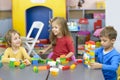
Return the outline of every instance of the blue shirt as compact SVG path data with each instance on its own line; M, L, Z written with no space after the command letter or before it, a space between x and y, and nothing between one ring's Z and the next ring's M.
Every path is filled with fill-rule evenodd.
M104 48L102 47L99 48L95 50L95 54L97 58L96 60L98 60L96 61L102 64L102 70L105 80L117 80L117 75L116 70L118 69L120 61L120 55L119 51L118 53L114 47L113 50L112 49L109 53L105 54L103 52Z

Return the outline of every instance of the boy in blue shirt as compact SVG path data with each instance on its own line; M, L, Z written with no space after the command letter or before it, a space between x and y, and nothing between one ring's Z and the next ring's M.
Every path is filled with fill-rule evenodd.
M100 35L101 45L103 45L99 48L95 50L96 60L98 62L92 63L90 64L92 69L98 69L98 68L102 69L102 70L105 80L117 80L117 74L116 72L119 66L120 60L120 53L118 52L117 51L114 47L115 46L113 46L117 36L117 33L115 29L111 26L109 26L105 27L100 33Z

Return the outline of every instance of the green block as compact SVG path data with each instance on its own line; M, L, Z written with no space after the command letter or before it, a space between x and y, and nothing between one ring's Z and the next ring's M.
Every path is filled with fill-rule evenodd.
M10 68L14 68L15 67L14 62L15 61L11 61L10 60L9 65Z
M0 60L0 69L3 65L1 61Z
M42 59L41 60L40 58L39 63L44 64L46 63L46 60Z
M38 67L36 66L34 66L33 69L34 72L37 73L38 73Z
M23 62L19 67L21 68L19 69L24 69L25 68L25 64Z
M46 63L48 63L48 61L54 61L51 59L46 59Z

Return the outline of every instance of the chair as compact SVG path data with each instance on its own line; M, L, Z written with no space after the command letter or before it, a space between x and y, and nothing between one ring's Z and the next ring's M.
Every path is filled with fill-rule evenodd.
M38 40L39 36L40 35L44 25L43 22L39 21L34 21L27 35L27 37L22 38L23 44L24 42L24 46L28 51L29 56L32 52L35 54L37 53L34 51L34 49L35 45ZM30 38L33 30L35 29L38 29L37 33L35 34L35 38Z

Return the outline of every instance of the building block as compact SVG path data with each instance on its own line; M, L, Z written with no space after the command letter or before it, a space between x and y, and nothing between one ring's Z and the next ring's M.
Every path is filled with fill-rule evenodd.
M53 76L57 76L59 71L59 68L50 68L50 74Z
M70 66L64 66L63 65L62 70L69 70L70 68Z
M38 64L38 60L34 60L36 59L32 60L32 65L34 65L38 66L39 62Z
M3 66L2 61L0 61L0 68Z
M50 69L50 66L48 65L44 65L46 66L38 66L38 70L41 71L42 70L46 70Z
M58 64L58 62L56 61L48 61L47 65L48 64L50 66L57 66Z
M34 66L33 69L34 72L37 73L39 72L37 71L39 71L37 66Z
M71 70L75 69L76 67L75 63L74 65L73 63L70 67Z
M22 64L21 63L19 67L21 68L19 69L24 69L25 68L25 64L23 63Z
M14 68L15 67L14 62L15 61L10 61L9 64L9 68Z
M19 61L15 61L14 63L15 67L20 66L20 62Z

